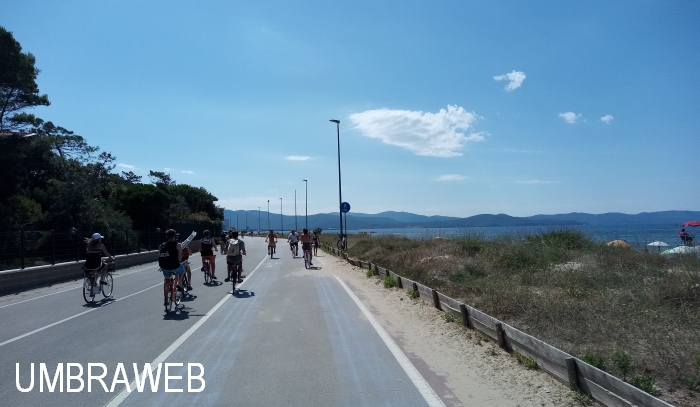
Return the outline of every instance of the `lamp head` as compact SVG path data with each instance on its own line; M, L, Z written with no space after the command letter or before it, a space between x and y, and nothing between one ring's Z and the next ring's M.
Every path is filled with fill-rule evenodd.
M340 122L341 121L334 119L332 119L328 121L333 122L335 122L333 123L339 124Z

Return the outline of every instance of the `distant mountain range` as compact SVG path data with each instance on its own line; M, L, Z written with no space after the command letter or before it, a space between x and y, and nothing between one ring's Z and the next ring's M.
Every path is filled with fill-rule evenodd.
M351 230L364 229L415 228L489 227L508 226L555 226L578 225L617 225L664 224L673 225L692 220L700 220L700 211L673 211L645 212L637 214L609 213L602 214L574 213L549 215L538 215L527 217L515 217L504 214L482 214L465 218L442 216L427 216L404 212L387 211L375 214L347 213L347 227ZM284 230L304 228L306 219L303 214L298 214L295 221L295 216L285 215L280 220L280 214L270 213L268 227L268 213L264 211L237 211L225 210L225 218L231 226L243 229L247 226L251 229L279 229L283 226ZM339 229L340 218L338 213L308 215L308 224L311 229L319 227L325 230Z

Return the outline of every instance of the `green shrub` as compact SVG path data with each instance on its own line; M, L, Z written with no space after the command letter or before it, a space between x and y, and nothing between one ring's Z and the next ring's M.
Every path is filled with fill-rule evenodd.
M611 353L612 357L612 361L619 371L623 378L623 380L626 380L626 377L630 370L631 366L632 360L631 356L622 351L612 351Z
M371 269L369 269L366 273L366 275L368 278L379 275L377 268L373 265Z
M587 353L583 356L582 360L587 363L599 369L604 371L605 369L605 362L603 356L595 353Z
M659 391L656 389L654 387L655 380L648 374L643 375L639 376L634 379L631 384L636 387L652 395L659 395Z
M547 247L568 250L579 250L591 247L596 244L581 231L561 229L563 230L551 231L528 236L525 239L526 242L536 244Z
M578 405L582 407L589 406L593 404L593 399L589 396L583 393L575 391L573 395L574 402Z
M397 286L397 282L396 281L393 277L389 276L388 276L384 279L383 283L385 288L392 288Z
M516 351L513 354L517 361L528 369L533 370L537 370L539 367L537 363L533 358L525 356Z
M446 311L443 315L444 320L449 323L452 322L457 322L457 318L451 313L452 312Z
M418 299L419 297L419 292L420 291L411 289L412 290L408 290L408 294L409 298L414 299Z

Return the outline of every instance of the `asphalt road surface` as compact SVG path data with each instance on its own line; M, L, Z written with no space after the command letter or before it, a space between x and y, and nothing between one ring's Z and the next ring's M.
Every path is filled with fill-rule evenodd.
M247 238L244 265L245 282L232 295L230 283L223 283L226 265L222 256L217 256L217 272L221 285L204 285L199 257L193 256L193 297L184 302L180 312L165 315L163 304L162 277L156 263L116 271L112 299L86 306L82 297L82 280L0 298L0 405L9 406L259 406L442 406L441 401L350 290L337 278L304 268L303 258L294 258L281 239L274 259L267 255L263 238ZM147 382L140 393L136 388L134 362L141 374L145 365L152 364L154 380L159 362L161 368L157 391ZM165 392L166 363L169 389L183 389L179 392ZM94 378L103 375L106 391L98 379L88 380L88 369ZM70 374L81 378L68 380L68 363L73 363ZM51 393L48 386L56 377L56 386ZM32 386L31 363L35 366ZM324 267L318 260L315 266Z

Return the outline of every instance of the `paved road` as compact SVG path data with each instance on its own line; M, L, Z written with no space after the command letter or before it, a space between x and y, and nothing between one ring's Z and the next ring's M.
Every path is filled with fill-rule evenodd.
M113 299L90 306L84 304L79 282L64 285L58 290L38 289L20 296L0 296L0 404L11 406L140 406L144 405L185 406L196 404L202 406L236 405L255 406L433 406L442 404L401 353L373 323L372 318L337 278L304 268L302 258L293 259L282 243L274 259L266 255L266 244L260 238L248 238L244 269L248 277L233 296L230 284L205 286L199 268L201 263L197 257L193 262L194 298L185 302L180 313L165 315L162 304L162 278L154 263L117 272ZM41 380L39 363L45 363L52 380L58 363L77 363L84 371L85 388L78 392L49 392L45 379ZM146 364L163 362L158 391L153 393L147 383L144 392L137 392L134 386L134 362L141 370ZM88 363L103 363L107 369L104 383L109 389L115 376L124 381L115 384L114 392L106 392L98 380L92 380L90 393L87 388ZM205 388L200 392L188 392L188 364L200 364L204 369ZM182 393L164 392L165 363L183 363L168 369L169 376L182 376L183 380L169 380L169 388L185 389ZM31 381L31 363L35 364L34 389L21 393L16 387L29 388ZM217 275L225 277L224 261L219 257ZM201 387L201 382L195 379L190 382L193 389ZM93 367L92 374L98 376L102 373L101 367ZM191 375L199 376L199 367L192 366ZM123 363L125 377L118 372L118 363ZM79 387L79 381L72 380L71 387ZM130 382L131 393L123 391ZM77 376L78 366L70 371ZM21 373L15 375L17 362ZM321 259L315 264L323 268Z

